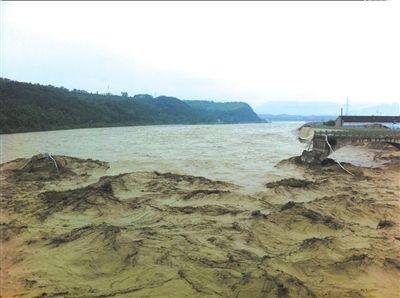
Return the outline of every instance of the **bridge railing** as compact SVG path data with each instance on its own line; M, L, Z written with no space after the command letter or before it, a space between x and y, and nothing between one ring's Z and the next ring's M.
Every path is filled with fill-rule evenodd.
M400 130L386 130L356 129L351 129L347 130L328 130L324 131L318 130L314 132L314 137L329 135L327 136L333 136L337 138L354 138L361 139L359 138L372 139L400 139Z

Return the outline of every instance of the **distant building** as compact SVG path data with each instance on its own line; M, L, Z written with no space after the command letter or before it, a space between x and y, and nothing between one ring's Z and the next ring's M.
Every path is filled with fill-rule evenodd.
M339 116L335 122L335 127L339 128L342 127L369 127L367 126L377 127L398 128L400 127L400 116Z

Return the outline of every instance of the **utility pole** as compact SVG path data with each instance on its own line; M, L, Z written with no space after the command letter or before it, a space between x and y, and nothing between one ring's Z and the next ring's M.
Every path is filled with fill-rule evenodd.
M341 106L341 114L340 118L341 120L340 127L343 127L343 109Z

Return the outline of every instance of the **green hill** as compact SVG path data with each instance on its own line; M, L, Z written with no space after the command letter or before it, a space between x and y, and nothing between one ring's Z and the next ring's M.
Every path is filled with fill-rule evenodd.
M217 103L205 101L183 101L173 97L162 96L155 98L149 95L136 95L132 97L123 96L94 94L81 90L69 90L62 87L46 86L37 84L25 83L0 78L0 133L9 133L61 129L95 127L141 125L166 124L197 124L263 122L246 103Z
M222 103L210 101L200 101L186 100L185 102L191 107L201 112L206 115L212 119L215 119L219 122L226 123L249 122L261 122L259 118L248 104L243 102L228 102Z

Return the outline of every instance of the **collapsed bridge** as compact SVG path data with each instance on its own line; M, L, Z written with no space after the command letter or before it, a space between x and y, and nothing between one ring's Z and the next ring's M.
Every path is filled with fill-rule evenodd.
M334 151L347 145L353 145L367 143L385 143L390 144L400 149L400 130L377 130L355 129L350 129L348 130L334 130L324 131L318 130L314 132L314 135L311 141L309 149L312 147L311 151L311 155L315 158L322 160Z

